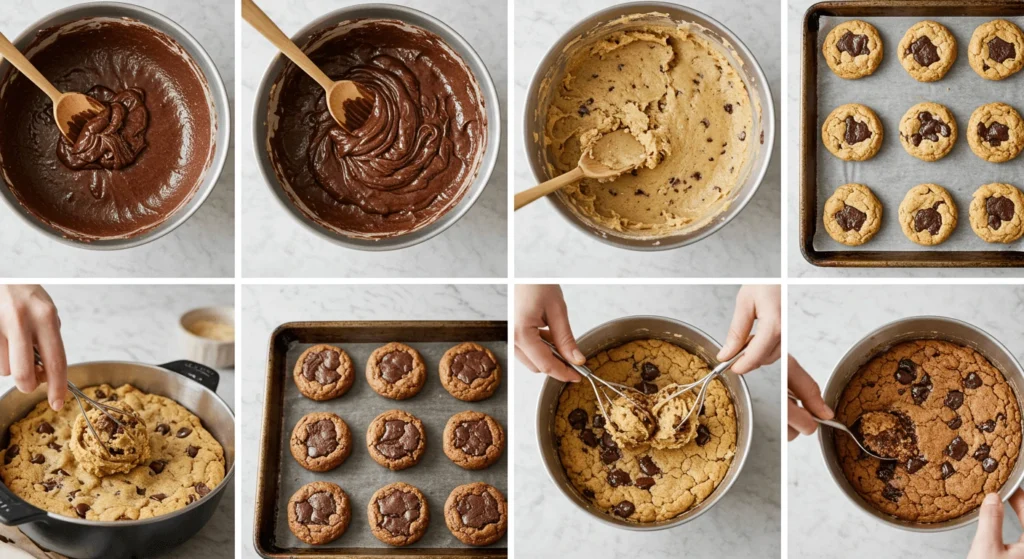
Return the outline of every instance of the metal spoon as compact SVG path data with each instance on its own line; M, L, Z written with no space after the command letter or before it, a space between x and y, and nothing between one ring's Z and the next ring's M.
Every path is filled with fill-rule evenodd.
M850 436L855 442L861 450L870 456L883 461L894 461L897 459L890 457L885 457L877 454L868 449L847 426L837 421L821 419L811 414L812 418L820 424L825 425L843 432ZM797 403L802 405L802 401L789 389L788 394L789 399Z

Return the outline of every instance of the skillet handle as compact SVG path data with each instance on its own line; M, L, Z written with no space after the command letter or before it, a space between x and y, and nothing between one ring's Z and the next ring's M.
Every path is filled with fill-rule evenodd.
M214 392L216 392L220 382L219 374L216 370L201 364L192 361L184 360L180 360L159 365L159 367L166 369L179 374L199 383Z
M15 526L43 519L47 517L46 512L24 501L15 495L2 483L0 483L0 523L9 526Z

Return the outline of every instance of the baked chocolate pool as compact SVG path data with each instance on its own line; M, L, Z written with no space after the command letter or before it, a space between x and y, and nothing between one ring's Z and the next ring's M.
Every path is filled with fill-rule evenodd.
M55 124L51 100L13 68L6 73L0 93L0 161L7 186L30 214L70 238L84 241L135 237L159 225L190 201L203 180L215 152L214 132L216 124L205 77L190 55L173 38L147 25L128 19L84 18L40 31L25 55L58 90L87 93L103 103L108 110L86 123L74 143L63 138Z
M425 227L452 209L461 199L479 171L486 145L487 119L479 84L461 57L437 35L418 27L393 20L363 20L349 21L313 36L306 50L318 67L334 80L352 80L363 85L374 97L373 109L366 124L351 133L341 129L329 114L323 89L289 61L275 82L268 109L269 116L267 147L277 175L293 203L313 222L351 237L386 239Z

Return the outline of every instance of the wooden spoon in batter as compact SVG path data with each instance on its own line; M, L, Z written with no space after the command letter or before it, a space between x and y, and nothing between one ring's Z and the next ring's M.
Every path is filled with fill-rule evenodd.
M0 32L0 56L6 59L20 72L47 95L53 104L54 118L62 135L69 141L74 143L86 122L93 117L105 110L105 106L98 101L84 94L75 92L62 93L53 86L4 35Z
M514 207L517 210L538 199L584 178L591 178L601 180L610 180L624 173L640 167L646 161L646 152L640 142L626 130L620 129L601 136L590 149L586 150L581 157L577 168L534 187L515 194Z

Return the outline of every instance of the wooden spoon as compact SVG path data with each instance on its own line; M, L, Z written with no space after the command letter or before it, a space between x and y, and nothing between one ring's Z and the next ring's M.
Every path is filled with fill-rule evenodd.
M74 143L86 122L91 118L106 110L105 106L98 101L84 94L75 92L62 93L53 86L4 35L0 32L0 56L8 60L11 64L49 97L53 105L54 118L61 133L67 140Z
M355 82L347 80L333 81L311 61L307 55L285 35L277 25L251 0L242 0L242 17L302 70L319 84L326 92L329 111L340 127L349 132L355 131L365 123L373 109L373 97L371 93Z

